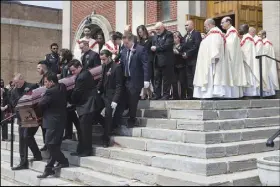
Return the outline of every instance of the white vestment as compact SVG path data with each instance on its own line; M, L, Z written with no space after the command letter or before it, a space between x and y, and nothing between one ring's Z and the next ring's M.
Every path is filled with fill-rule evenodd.
M116 59L115 58L119 51L119 45L115 45L112 41L113 40L110 40L108 41L103 45L102 50L106 49L110 51L111 53L112 51L112 59ZM116 51L114 54L113 51Z
M79 49L79 44L84 40L89 42L89 48L93 51L97 53L99 53L99 45L97 41L91 38L87 39L88 38L84 37L80 39L76 42L74 50L74 58L79 60L80 61L81 61L82 53L80 47Z
M226 62L224 57L225 45L225 39L224 35L219 28L215 27L208 32L206 37L202 41L199 49L196 67L193 84L194 86L194 93L193 97L198 98L226 98L230 97L231 91L231 86L234 86L230 82L229 69L229 65L227 61Z
M279 82L277 70L277 63L279 63L275 61L266 57L263 57L263 61L268 64L268 74L270 86L270 92L269 90L270 95L275 95L275 90L279 90ZM271 42L266 38L262 40L264 45L263 48L264 55L265 54L273 58L275 58L275 54L273 46ZM263 95L266 96L268 95Z
M244 96L259 96L259 64L257 59L256 58L256 49L254 40L252 36L248 33L244 35L241 41L241 48L243 56L243 58L245 62L245 67L248 83L249 81L249 86L244 88Z
M232 85L233 83L233 87L231 89L231 98L238 98L243 97L243 87L248 86L249 84L246 77L245 65L244 64L242 53L240 45L240 39L238 33L238 32L232 25L227 31L225 36L226 40L225 57L229 64L229 74L231 82Z

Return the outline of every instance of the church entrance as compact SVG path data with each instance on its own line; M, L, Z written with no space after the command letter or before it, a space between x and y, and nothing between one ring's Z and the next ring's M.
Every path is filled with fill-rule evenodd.
M94 24L90 24L89 26L91 29L91 36L93 39L97 39L97 35L101 34L104 40L104 34L102 30L98 25ZM83 34L79 37L82 38L84 37L84 33L81 33Z

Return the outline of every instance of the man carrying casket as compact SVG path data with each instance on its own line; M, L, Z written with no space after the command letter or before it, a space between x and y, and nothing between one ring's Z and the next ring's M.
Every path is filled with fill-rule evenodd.
M18 130L19 134L19 144L20 160L20 164L17 166L12 168L12 170L16 170L27 169L28 167L28 147L29 147L35 157L31 160L34 161L41 161L42 159L41 153L34 137L38 129L38 127L32 127L28 128L24 127L21 127L21 119L18 111L15 111L17 115L18 122L19 128ZM25 82L22 75L18 73L19 74L16 74L13 81L15 85L15 87L12 92L11 95L11 100L10 102L13 109L15 108L20 98L25 94L32 90L37 88L38 86L39 85Z
M43 115L43 126L46 130L45 142L50 153L50 157L48 161L43 174L36 177L39 178L45 178L51 175L55 174L54 169L64 168L65 167L69 167L69 163L68 160L61 151L60 146L61 146L64 130L66 124L67 112L66 108L67 104L67 94L66 85L58 83L58 79L55 73L51 72L47 72L44 77L44 83L47 89L41 100L38 104L38 106L41 110ZM58 162L57 166L53 167L56 161Z

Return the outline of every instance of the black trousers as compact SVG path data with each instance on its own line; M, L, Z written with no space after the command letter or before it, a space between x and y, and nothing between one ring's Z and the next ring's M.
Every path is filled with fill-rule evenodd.
M175 67L174 69L175 77L173 85L172 83L173 93L173 99L185 99L186 97L186 74L185 67L181 67L179 68ZM180 94L180 97L179 94L179 89L178 80L180 84L180 91L181 89Z
M157 97L161 97L161 96L165 97L169 97L170 93L171 86L173 82L174 78L174 67L172 66L165 66L161 67L155 67L155 76L154 80L155 84L154 86L155 94ZM163 94L161 94L162 88L162 81L163 83Z
M94 112L87 114L85 114L79 117L80 123L80 127L81 133L79 142L77 150L77 152L82 153L88 153L92 151L92 127L94 119Z
M41 126L42 133L43 139L44 144L45 143L45 139L46 129Z
M8 123L3 123L1 129L2 133L1 131L2 135L2 140L7 140L8 138Z
M61 151L61 143L59 144L47 144L47 147L49 151L50 155L50 157L47 162L46 169L51 168L53 168L56 161L57 162L61 164L68 164L68 160Z
M193 83L194 77L196 66L197 65L187 65L186 67L187 83L186 85L187 89L187 98L191 99L192 97L193 99L193 88L194 90Z
M80 134L80 129L79 120L77 115L75 111L75 110L72 109L67 111L67 122L65 128L65 137L72 138L73 132L73 122L77 131L78 137L79 140Z
M18 133L19 131L19 145L20 159L21 159L20 163L21 165L28 164L28 147L29 147L33 154L35 158L39 158L41 157L41 153L39 149L36 141L34 137L38 129L38 127L33 127L29 128L21 127L19 125Z

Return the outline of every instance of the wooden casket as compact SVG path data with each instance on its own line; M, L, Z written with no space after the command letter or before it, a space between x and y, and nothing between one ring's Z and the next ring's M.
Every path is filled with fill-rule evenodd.
M41 110L37 107L38 103L41 99L46 90L46 88L44 87L40 87L29 92L22 96L18 102L16 109L18 109L21 120L22 127L36 127L42 124L42 114ZM67 90L71 90L74 89L76 76L74 75L59 80L59 84L60 83L66 84ZM93 80L98 80L101 76L102 70L102 66L98 66L89 70L93 76Z

